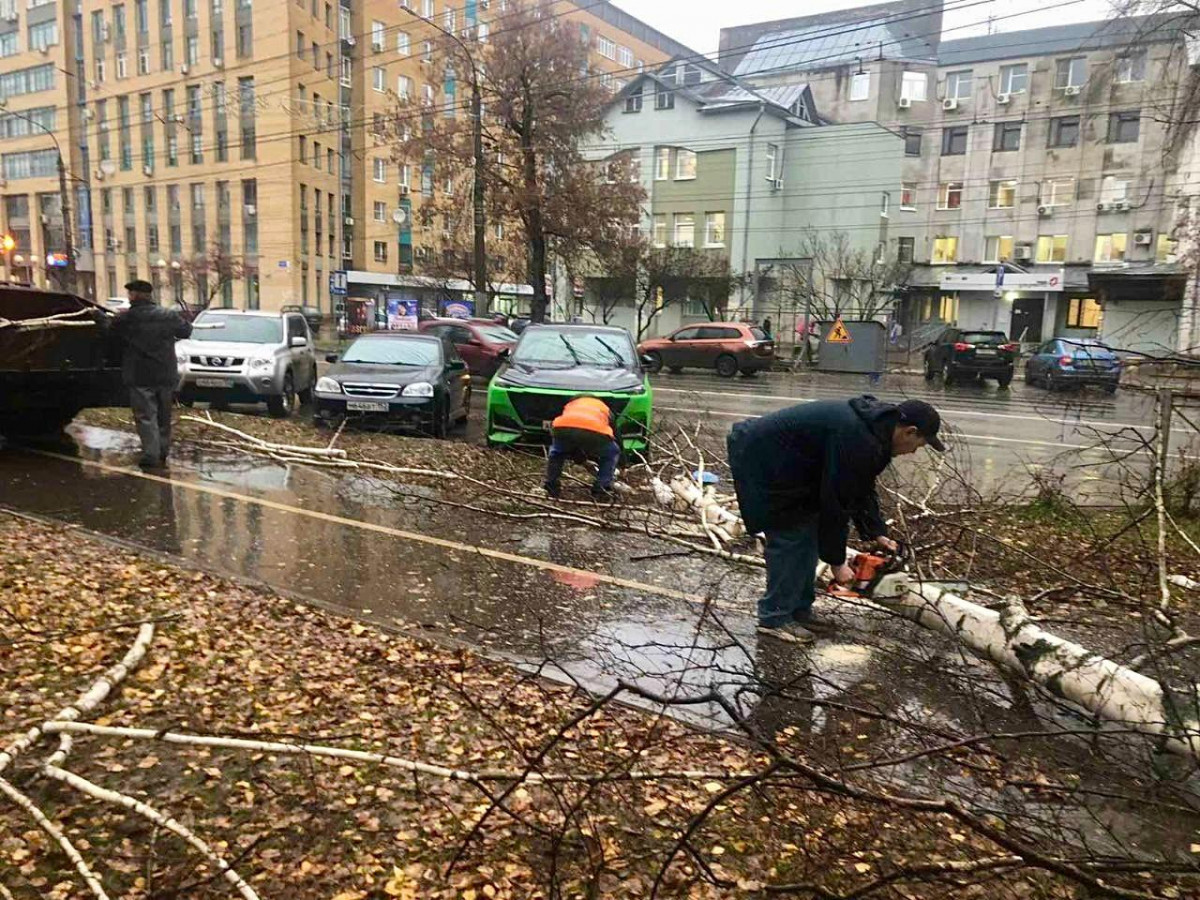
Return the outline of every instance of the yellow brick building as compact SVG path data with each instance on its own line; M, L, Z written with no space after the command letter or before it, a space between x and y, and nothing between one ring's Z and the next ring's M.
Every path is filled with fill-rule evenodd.
M79 292L97 299L122 296L124 282L138 276L159 284L161 299L197 304L214 292L217 305L270 308L291 304L334 311L328 276L338 271L351 271L384 283L422 274L430 235L403 233L430 192L446 189L396 165L371 132L376 116L394 113L398 92L440 103L469 100L469 90L433 70L428 42L444 40L438 29L451 30L470 46L504 24L505 0L201 0L0 0L0 231L13 234L18 247L0 262L4 278L44 285L62 283L65 245L57 162L61 150L70 197ZM593 70L618 88L635 70L688 50L606 2L557 0L543 4L547 13L577 20L592 50ZM234 277L204 270L195 259L234 259Z

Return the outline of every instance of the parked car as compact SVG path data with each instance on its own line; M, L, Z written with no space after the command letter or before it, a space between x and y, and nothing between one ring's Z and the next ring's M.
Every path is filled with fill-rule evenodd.
M317 366L311 333L304 317L300 313L211 309L202 312L194 319L192 337L176 343L176 352L181 377L180 400L186 405L205 400L221 407L230 403L266 403L272 416L284 417L295 411L298 403L310 403L317 378Z
M445 438L452 424L466 421L470 415L471 383L466 363L450 342L437 336L410 332L365 334L355 339L340 358L331 354L325 359L334 365L316 384L314 419L318 425L333 425L348 417L354 423L387 430L415 430Z
M946 386L961 378L993 378L1004 388L1013 380L1015 360L1019 353L1019 344L1010 341L1002 331L969 330L952 327L944 330L924 353L924 373L927 381L940 374Z
M1122 370L1121 361L1109 347L1093 339L1055 338L1040 345L1027 361L1025 369L1027 385L1040 385L1052 391L1068 385L1080 385L1093 384L1100 386L1110 393L1114 393L1118 388Z
M503 358L514 349L519 339L518 335L506 327L490 320L480 319L461 320L455 319L430 319L420 322L419 331L449 339L466 362L472 375L490 379L499 368Z
M723 377L732 377L740 371L743 375L752 376L773 366L775 358L775 345L773 339L759 326L742 323L713 322L683 327L666 337L647 340L639 344L639 351L646 356L646 367L651 373L660 371L664 366L677 373L688 367L711 369Z
M549 439L551 423L571 399L585 394L604 400L615 415L618 439L626 453L649 454L648 438L652 416L652 392L629 332L622 328L587 325L537 325L528 328L491 383L488 394L486 435L489 445L498 446L543 442Z

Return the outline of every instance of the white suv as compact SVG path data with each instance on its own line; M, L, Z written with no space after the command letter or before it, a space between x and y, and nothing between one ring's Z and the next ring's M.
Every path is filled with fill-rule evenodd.
M272 416L286 417L296 410L297 402L309 404L317 377L317 366L312 337L306 320L298 313L210 309L202 312L194 319L192 337L176 343L176 353L181 379L180 400L185 406L201 400L219 406L235 403L266 403Z

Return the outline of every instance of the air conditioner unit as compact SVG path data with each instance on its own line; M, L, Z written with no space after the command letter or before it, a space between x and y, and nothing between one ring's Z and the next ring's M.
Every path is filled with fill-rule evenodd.
M189 72L189 68L187 64L181 65L179 70L181 75L187 75Z
M378 42L372 42L372 51L377 53L382 52L384 48L383 44Z
M399 185L399 196L408 196L410 193L410 185Z
M220 57L213 57L212 61L212 65L216 68L223 68L223 59Z
M94 117L94 111L89 108L84 108L81 112L82 118L86 121L91 121Z
M100 132L108 132L110 129L109 123L105 120L101 120L98 124L97 127Z
M1127 211L1131 209L1131 204L1127 201L1119 201L1113 204L1113 208L1120 211Z
M427 248L423 247L418 247L415 251L416 258L420 259L424 259L428 256L428 252Z
M942 106L943 110L950 111L956 110L959 106L959 102L957 98L952 98L948 97L943 99Z
M143 172L145 176L151 176L153 173L153 166L149 165L143 165Z
M185 123L185 117L181 114L174 114L170 120L176 123L181 124Z
M106 42L110 40L111 31L109 23L101 23L100 36L102 41Z
M911 98L905 96L901 96L897 102L898 107L904 109L910 108L912 104Z
M351 216L345 216L344 219L344 225L349 226L354 226L354 218Z
M1064 96L1078 96L1081 92L1081 86L1069 85L1064 88Z
M1134 233L1134 244L1137 246L1150 246L1153 239L1153 233L1148 231Z
M42 55L45 56L50 56L50 46L44 45L39 48Z
M1018 245L1014 247L1013 253L1014 259L1023 260L1029 260L1032 256L1032 248L1028 245Z
M1010 93L1001 93L997 95L996 100L997 105L1008 105L1011 101L1012 97Z
M1113 208L1114 204L1104 203L1106 202L1102 202L1097 204L1097 212L1106 212Z
M356 38L352 35L346 35L343 39L346 44L353 47L357 44Z
M1047 216L1051 214L1051 208L1045 205L1038 205L1037 210L1039 216Z
M244 207L244 213L246 217L254 217L257 212L256 205L252 204L245 204Z

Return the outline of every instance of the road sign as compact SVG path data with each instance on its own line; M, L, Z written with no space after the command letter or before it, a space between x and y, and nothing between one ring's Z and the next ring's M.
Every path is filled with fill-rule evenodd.
M330 274L329 279L329 287L331 295L345 295L347 292L347 272L339 270Z
M827 343L844 344L848 344L852 342L852 338L841 317L837 317L825 340Z

